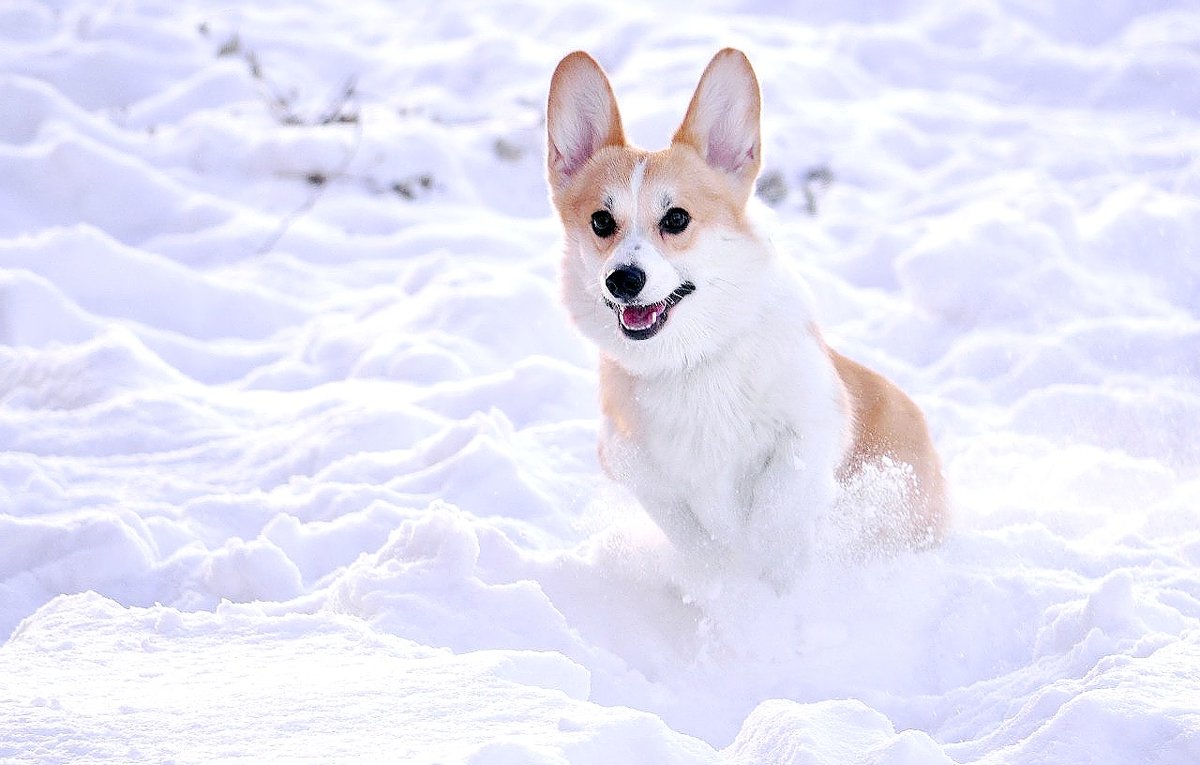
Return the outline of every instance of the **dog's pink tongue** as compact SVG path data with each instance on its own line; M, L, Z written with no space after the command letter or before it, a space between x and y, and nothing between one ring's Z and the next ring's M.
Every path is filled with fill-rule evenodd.
M653 325L662 309L661 306L652 305L650 306L627 306L621 309L621 320L623 325L628 328L634 330L646 329Z

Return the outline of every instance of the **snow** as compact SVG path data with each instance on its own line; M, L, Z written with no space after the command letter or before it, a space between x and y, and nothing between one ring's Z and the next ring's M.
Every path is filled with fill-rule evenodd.
M336 4L11 0L0 9L0 730L0 762L406 761L428 763L722 763L726 765L1188 763L1200 761L1200 213L1200 12L1186 3L909 0L903 3L693 2L687 15L582 0ZM543 105L551 71L566 52L586 48L609 70L633 140L655 149L667 142L709 57L726 44L746 50L764 87L764 166L777 249L812 286L830 343L897 380L924 407L953 487L955 528L941 549L882 560L823 556L785 596L755 581L698 576L596 463L596 357L558 304L558 232L544 185Z

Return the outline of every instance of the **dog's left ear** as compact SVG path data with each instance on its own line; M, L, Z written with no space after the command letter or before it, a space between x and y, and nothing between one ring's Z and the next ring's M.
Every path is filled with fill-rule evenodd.
M586 53L578 51L567 56L559 63L552 78L547 107L547 164L552 190L556 195L565 187L569 179L600 149L607 146L622 146L626 143L619 111L609 80L598 63Z
M761 102L759 84L747 57L739 50L727 48L717 53L704 71L682 123L673 137L673 144L689 144L713 167L730 174L748 197L761 164L760 118Z

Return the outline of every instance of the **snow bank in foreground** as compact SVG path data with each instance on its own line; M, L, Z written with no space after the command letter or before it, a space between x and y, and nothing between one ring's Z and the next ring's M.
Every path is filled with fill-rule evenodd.
M555 653L481 651L461 656L369 630L360 621L301 615L267 616L259 607L226 605L210 613L183 614L171 608L127 609L93 594L55 599L6 643L4 704L18 716L8 720L0 755L22 758L44 746L49 736L66 750L101 761L158 761L174 759L185 740L190 762L230 758L306 759L319 751L321 759L431 760L444 758L475 763L608 762L623 750L661 762L717 762L714 753L699 742L680 735L649 714L621 708L603 709L587 704L588 672ZM79 682L98 661L105 667L106 682Z
M513 763L1162 763L1200 762L1200 166L1199 15L1167 4L1012 3L799 4L788 16L766 3L702 4L686 17L588 3L332 4L93 3L11 1L0 11L0 553L0 759L48 762L258 759ZM552 66L569 50L586 47L610 70L632 137L649 147L665 143L712 51L731 43L747 50L763 83L765 173L777 247L813 286L831 343L900 382L926 410L953 488L957 521L946 546L927 554L853 563L828 554L784 597L752 581L698 576L596 466L595 358L557 303L557 237L542 181L542 105Z

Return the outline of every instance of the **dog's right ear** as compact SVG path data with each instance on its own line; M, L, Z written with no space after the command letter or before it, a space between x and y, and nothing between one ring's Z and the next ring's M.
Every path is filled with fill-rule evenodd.
M610 83L598 63L585 52L577 51L568 55L558 64L551 81L547 110L548 175L552 188L557 195L571 178L600 148L612 145L622 146L626 143L620 116Z
M760 114L761 108L760 88L753 70L745 54L735 49L727 48L717 53L706 68L696 89L684 119L673 139L673 143L690 145L712 167L725 173L737 184L744 200L749 197L761 164Z

